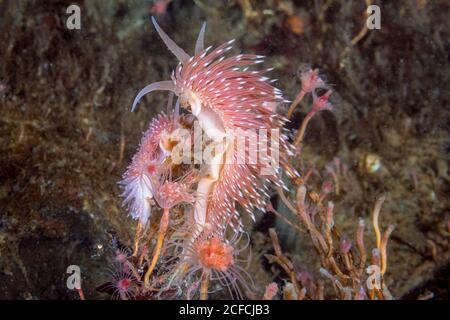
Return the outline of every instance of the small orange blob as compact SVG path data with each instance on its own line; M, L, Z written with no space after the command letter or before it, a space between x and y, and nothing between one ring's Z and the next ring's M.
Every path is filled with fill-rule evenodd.
M213 269L224 272L232 265L234 264L233 252L233 248L228 244L222 241L218 237L213 237L213 238L206 240L199 241L196 246L196 250L199 256L199 259L202 265L206 268Z
M285 24L288 29L297 35L301 35L304 34L304 29L305 25L303 20L298 16L294 15L291 15L286 19Z

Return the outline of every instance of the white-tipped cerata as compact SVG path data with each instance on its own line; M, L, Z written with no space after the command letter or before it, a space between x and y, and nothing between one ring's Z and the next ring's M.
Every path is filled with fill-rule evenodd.
M206 22L203 23L198 36L195 47L195 55L198 55L204 48L204 39L206 27Z

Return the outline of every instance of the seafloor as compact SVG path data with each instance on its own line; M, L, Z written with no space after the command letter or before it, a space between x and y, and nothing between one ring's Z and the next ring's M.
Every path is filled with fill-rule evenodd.
M319 69L333 87L334 112L324 112L314 118L306 133L305 147L298 160L302 168L314 167L320 170L336 158L348 168L348 178L340 184L340 193L334 197L337 223L350 235L360 217L368 217L375 198L383 194L387 197L381 214L382 228L393 222L396 228L389 245L389 266L385 279L396 299L450 298L450 215L449 60L449 2L444 0L372 1L381 7L381 29L363 32L365 1L231 0L227 1L175 0L156 16L161 25L179 44L191 53L202 21L207 21L206 44L218 45L232 38L237 38L236 50L266 55L265 67L274 66L273 76L288 99L294 99L300 84L297 73L305 64ZM149 22L153 1L76 1L82 9L81 30L68 30L66 8L74 1L4 1L0 5L0 299L77 299L77 294L66 287L66 267L73 264L81 266L85 295L89 298L108 298L95 291L96 286L106 281L113 253L110 245L112 235L127 244L131 243L135 225L122 206L118 182L152 116L165 108L166 94L151 94L134 114L130 112L130 105L137 91L148 83L169 78L176 61L160 40ZM273 251L267 232L269 227L276 227L284 250L301 269L317 274L307 236L297 233L271 214L259 219L252 234L254 253L251 267L260 296L269 282L283 282L283 272L267 263L264 254ZM290 126L291 133L297 129L306 111L300 108Z

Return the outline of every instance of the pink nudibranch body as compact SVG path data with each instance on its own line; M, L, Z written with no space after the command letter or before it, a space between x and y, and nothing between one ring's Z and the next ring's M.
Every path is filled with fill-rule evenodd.
M132 111L144 95L155 90L171 91L176 94L182 107L188 109L195 117L201 127L209 138L220 147L221 152L215 154L198 181L194 211L194 220L200 232L207 222L221 229L230 224L237 230L241 227L240 217L235 206L237 202L252 216L254 208L263 209L265 203L268 199L267 184L268 180L279 186L284 185L278 172L263 177L260 173L263 164L242 164L237 161L239 156L228 142L236 140L239 130L268 130L270 139L271 130L282 130L286 119L275 113L276 106L284 101L280 90L272 86L263 74L269 70L251 71L247 68L262 62L262 56L249 54L241 54L225 58L224 54L231 50L234 39L225 43L213 50L211 48L203 49L205 24L203 24L195 46L195 55L191 57L171 39L167 35L152 18L156 30L168 48L180 61L173 75L172 80L153 83L140 90L133 103ZM286 163L285 159L292 151L285 135L280 135L279 148L280 160L282 164ZM230 163L225 163L225 158L234 160ZM274 156L270 153L266 156L269 160Z

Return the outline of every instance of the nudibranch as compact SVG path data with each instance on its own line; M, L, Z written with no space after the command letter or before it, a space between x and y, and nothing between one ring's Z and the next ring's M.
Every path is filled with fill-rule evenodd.
M254 208L263 209L268 198L267 187L269 182L282 187L281 171L277 168L269 173L261 174L261 170L273 163L284 165L288 155L293 153L283 129L286 119L276 112L276 107L284 102L281 91L273 86L270 79L263 75L272 69L252 71L248 68L263 62L263 56L250 54L239 54L226 58L225 54L232 49L234 40L229 41L214 49L210 47L204 49L204 37L206 24L203 24L196 42L194 56L190 56L166 34L152 16L152 22L159 35L168 48L178 59L179 63L170 80L153 83L146 86L136 95L132 107L133 111L145 94L158 90L163 90L175 93L182 108L187 109L196 119L207 136L219 147L208 163L204 164L203 175L199 177L194 208L194 220L200 231L208 223L222 229L230 224L237 232L242 226L237 204L253 215ZM233 146L243 130L261 130L267 133L266 139L258 139L258 146L276 138L277 150L268 151L254 163L245 160ZM248 145L244 153L244 158L250 151Z

